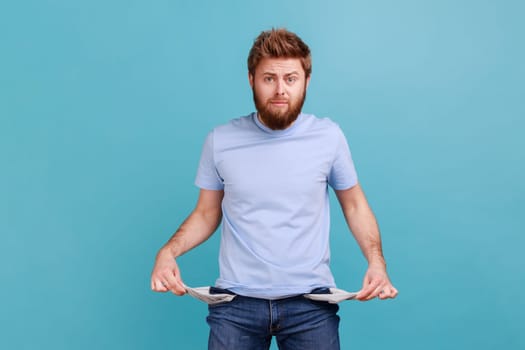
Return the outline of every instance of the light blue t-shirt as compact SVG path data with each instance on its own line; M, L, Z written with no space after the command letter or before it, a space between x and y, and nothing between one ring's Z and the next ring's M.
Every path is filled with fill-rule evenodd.
M217 287L226 288L240 295L261 298L274 299L306 293L317 287L335 287L334 279L330 270L328 185L337 190L348 189L357 184L357 177L346 139L337 124L326 118L322 119L302 113L288 129L273 131L259 121L256 112L215 128L207 137L203 149L195 182L199 188L211 190L225 190L222 205L223 216L219 262L220 275L216 282Z

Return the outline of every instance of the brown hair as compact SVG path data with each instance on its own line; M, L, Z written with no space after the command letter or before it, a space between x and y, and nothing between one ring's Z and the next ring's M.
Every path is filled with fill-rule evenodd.
M264 31L255 39L247 60L249 73L253 76L257 66L263 58L296 58L300 59L306 77L309 77L312 69L310 48L295 34L283 28L276 29L272 28L271 30Z

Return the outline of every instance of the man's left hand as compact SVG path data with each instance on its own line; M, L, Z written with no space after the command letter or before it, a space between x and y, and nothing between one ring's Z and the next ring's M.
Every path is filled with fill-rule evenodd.
M390 281L386 271L385 267L381 265L370 265L365 275L362 288L356 297L356 299L363 301L367 301L377 297L381 299L395 298L398 294L398 290L394 287Z

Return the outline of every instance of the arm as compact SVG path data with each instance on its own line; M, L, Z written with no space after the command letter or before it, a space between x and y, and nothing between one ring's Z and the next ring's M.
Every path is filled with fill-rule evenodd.
M368 262L368 268L363 283L363 287L357 296L358 300L369 300L376 297L382 299L391 298L395 298L398 293L397 289L391 283L386 271L386 264L383 255L379 230L375 217L370 208L363 192L359 184L347 190L339 190L335 191L347 223Z
M171 291L177 295L181 295L185 294L185 288L181 278L178 266L175 259L208 239L217 228L220 223L222 216L221 204L224 193L223 191L205 190L201 189L196 207L171 238L158 252L151 278L151 287L153 291L162 292Z

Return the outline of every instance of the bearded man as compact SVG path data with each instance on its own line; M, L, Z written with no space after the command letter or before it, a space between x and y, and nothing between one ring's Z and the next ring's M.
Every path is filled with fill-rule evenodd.
M337 303L307 299L305 295L330 294L336 286L329 265L329 186L335 191L349 227L368 262L362 288L355 298L362 300L395 298L398 292L387 275L378 226L359 183L346 139L337 124L330 120L301 112L311 75L311 56L309 47L295 34L284 29L273 29L261 33L255 40L248 57L248 77L257 111L217 127L209 133L204 144L195 183L201 189L196 207L173 236L158 252L151 278L151 288L158 292L172 292L180 296L187 292L175 259L206 240L221 225L221 240L219 256L220 275L208 294L232 295L231 300L209 305L207 321L210 327L209 349L268 349L274 336L280 349L339 349L339 320Z

